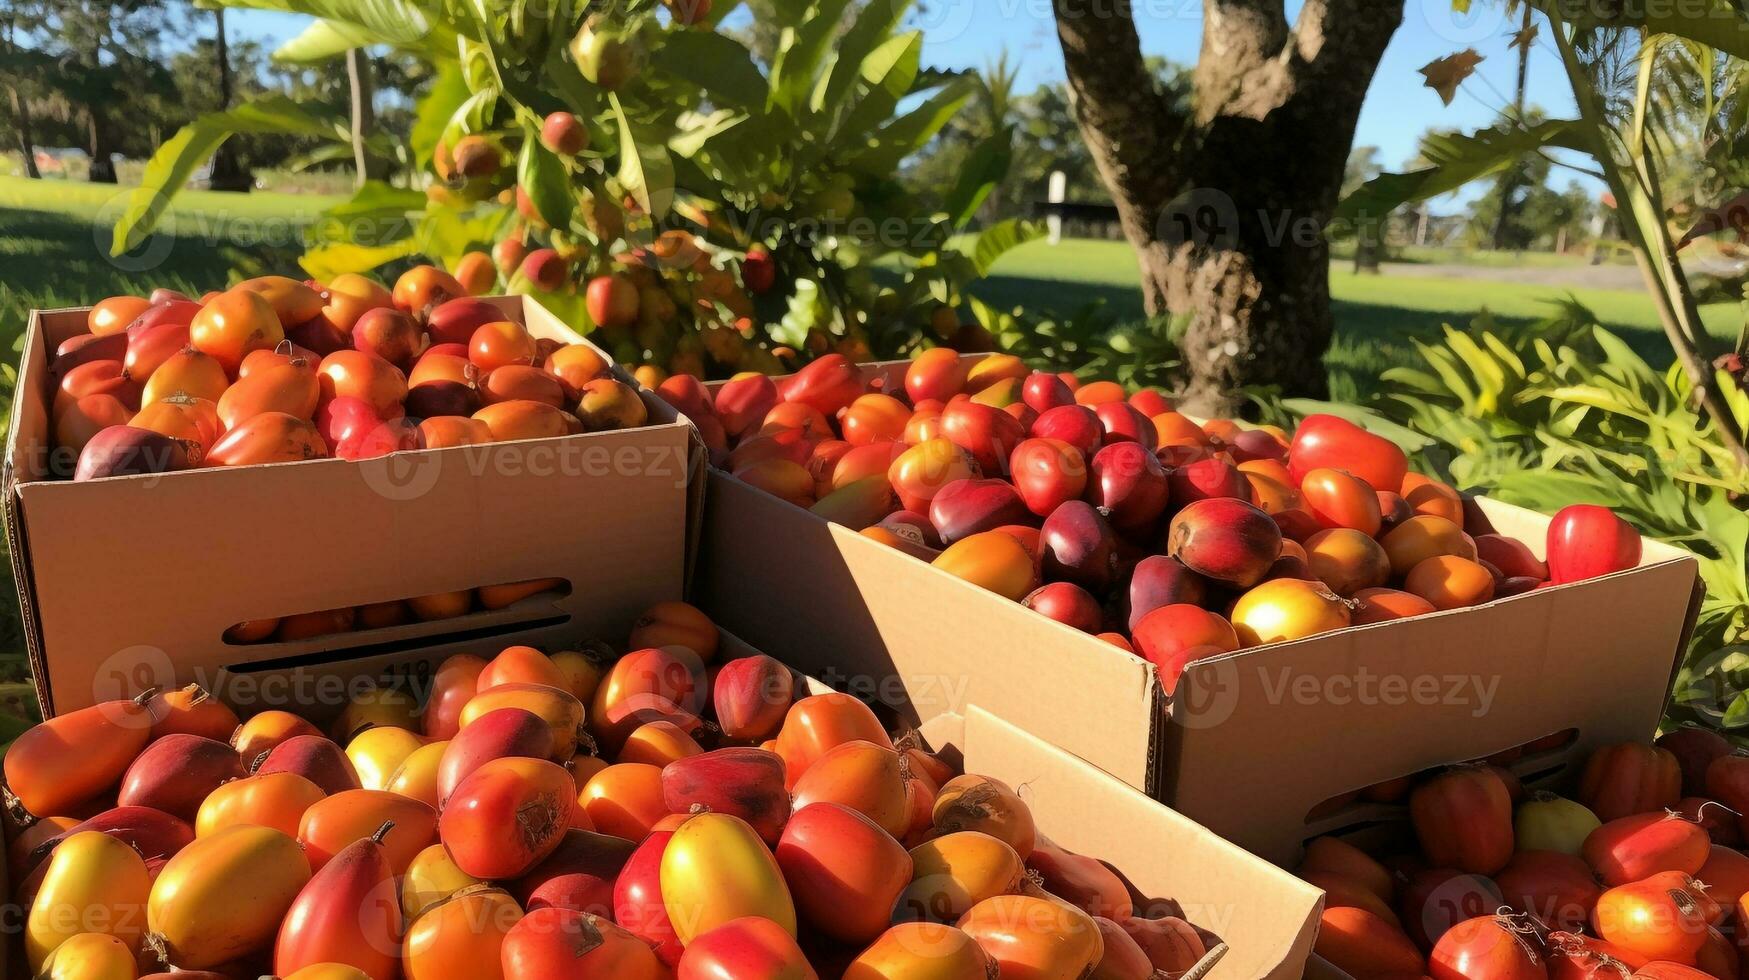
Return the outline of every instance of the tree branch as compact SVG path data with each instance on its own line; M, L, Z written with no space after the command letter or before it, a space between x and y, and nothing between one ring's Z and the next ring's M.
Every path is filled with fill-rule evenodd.
M1297 73L1307 86L1320 90L1318 97L1339 96L1356 100L1363 98L1373 72L1356 70L1356 65L1376 66L1388 42L1403 19L1403 3L1399 0L1306 0L1294 29L1292 57L1298 66Z

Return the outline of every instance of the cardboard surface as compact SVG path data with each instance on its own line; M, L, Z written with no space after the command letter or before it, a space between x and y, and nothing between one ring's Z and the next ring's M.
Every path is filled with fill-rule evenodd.
M700 488L688 480L702 468L703 452L693 429L651 392L642 392L653 423L645 428L389 455L359 462L334 459L70 482L44 479L49 445L47 357L59 342L85 330L82 310L33 314L26 341L8 447L4 488L9 540L37 691L45 711L66 711L143 687L222 682L237 664L317 666L339 654L381 657L491 631L504 637L551 638L559 632L623 636L637 612L684 589L690 535L696 533ZM532 598L506 610L287 643L227 645L221 634L234 623L544 577L565 578L570 594ZM583 340L532 300L494 300L535 334L569 343Z
M1649 739L1654 733L1698 606L1698 563L1691 554L1647 540L1642 565L1627 572L1416 619L1358 627L1196 662L1181 677L1176 699L1168 699L1146 662L718 472L712 471L694 589L730 629L813 672L853 680L895 673L914 688L926 683L941 696L910 702L922 722L970 701L1099 767L1244 847L1277 863L1294 863L1304 839L1401 814L1356 806L1312 812L1322 803L1384 780L1493 753L1557 731L1576 728L1578 738L1551 764L1560 769L1604 742ZM1499 530L1542 550L1548 517L1495 501L1481 501ZM865 378L896 384L906 362L864 365Z

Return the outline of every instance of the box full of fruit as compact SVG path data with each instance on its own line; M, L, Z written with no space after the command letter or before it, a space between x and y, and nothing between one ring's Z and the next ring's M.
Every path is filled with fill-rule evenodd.
M1738 977L1749 940L1749 858L1743 851L1744 812L1749 812L1749 759L1715 731L1676 727L1656 740L1608 744L1593 751L1573 779L1540 778L1532 758L1483 760L1416 773L1374 790L1380 800L1408 810L1409 826L1309 840L1295 871L1327 893L1312 975L1321 979L1383 976L1601 978L1609 980L1728 980Z
M596 348L526 297L467 297L447 274L421 265L388 287L357 275L324 284L268 275L193 299L171 292L108 298L88 309L35 312L27 329L7 450L5 504L11 552L39 696L46 711L94 704L137 662L168 657L211 670L356 650L439 644L441 636L555 627L621 632L652 599L682 589L699 499L704 454L692 429Z
M744 376L710 386L669 377L656 390L698 426L714 460L696 588L733 630L814 672L884 665L905 678L936 677L941 696L916 706L949 711L957 692L1147 791L1233 840L1279 861L1337 815L1318 809L1330 799L1408 772L1505 750L1569 728L1568 764L1597 745L1653 733L1699 597L1694 556L1642 538L1607 509L1579 504L1550 517L1475 497L1412 470L1399 446L1335 415L1308 416L1295 430L1187 418L1156 393L1029 370L1018 358L930 349L909 362L857 365L828 354L787 378Z
M267 707L248 692L168 687L59 714L19 737L5 757L7 870L29 974L58 977L271 977L361 980L772 980L1031 977L1294 979L1303 974L1322 907L1320 891L975 705L915 730L746 646L689 604L668 601L639 616L623 645L540 649L483 642L467 653L403 652L399 671L337 663L323 673L346 681L346 695Z

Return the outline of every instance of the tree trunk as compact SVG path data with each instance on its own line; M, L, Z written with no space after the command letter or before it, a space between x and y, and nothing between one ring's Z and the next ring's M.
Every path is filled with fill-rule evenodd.
M11 109L15 124L17 140L27 176L31 179L40 179L41 175L35 157L33 122L28 101L20 93L16 85L9 86Z
M1506 249L1507 229L1517 208L1512 198L1517 189L1517 182L1511 179L1512 171L1508 171L1508 175L1502 179L1509 181L1503 190L1501 204L1492 234L1493 246L1496 250ZM1519 45L1513 122L1522 124L1524 118L1529 62L1529 43ZM1523 13L1521 31L1528 31L1532 25L1532 7L1526 3Z
M214 155L211 166L210 185L213 190L248 192L253 186L252 173L240 162L234 140L228 140L220 144ZM218 77L219 110L230 109L233 99L233 81L228 59L228 46L224 7L214 8L216 32L215 37L215 58Z
M366 140L374 126L373 88L370 67L365 50L360 48L348 49L346 60L351 96L351 136L355 165L355 186L362 187L373 175L373 161L367 149Z
M89 182L114 184L118 182L114 158L114 142L107 115L95 105L87 106L87 150L90 156Z
M1321 396L1328 388L1322 361L1333 327L1328 288L1329 254L1324 232L1334 210L1362 99L1382 51L1402 18L1402 5L1384 0L1308 0L1291 30L1279 0L1206 0L1202 50L1195 73L1196 115L1188 119L1168 104L1145 68L1128 0L1090 8L1071 0L1054 0L1073 107L1088 146L1141 265L1145 305L1151 316L1177 312L1191 317L1181 350L1188 373L1180 397L1185 408L1202 414L1228 413L1239 407L1241 386L1274 385L1291 394Z

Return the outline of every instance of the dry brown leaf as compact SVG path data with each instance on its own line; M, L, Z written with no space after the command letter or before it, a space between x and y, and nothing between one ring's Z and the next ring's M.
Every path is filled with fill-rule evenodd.
M1471 48L1436 60L1418 70L1425 78L1424 84L1438 92L1444 104L1449 105L1455 96L1458 86L1476 71L1476 67L1484 58L1475 49Z

